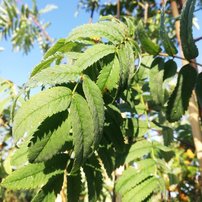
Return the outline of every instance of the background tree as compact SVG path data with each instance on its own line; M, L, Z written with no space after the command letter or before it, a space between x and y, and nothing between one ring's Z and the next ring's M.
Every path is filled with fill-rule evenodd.
M38 189L33 201L54 201L59 193L63 200L76 201L84 201L87 197L89 201L105 201L107 197L114 201L118 201L120 197L125 201L188 201L201 201L200 179L200 168L195 153L195 148L188 119L187 108L194 88L200 103L201 95L201 75L195 69L198 52L192 33L192 20L196 2L187 0L185 5L180 1L163 2L160 4L155 1L119 1L113 4L102 4L98 1L81 1L90 12L90 19L96 9L104 15L116 15L121 21L109 16L102 17L98 23L84 25L74 29L66 39L61 39L45 53L44 58L33 70L29 80L20 92L20 96L26 95L26 101L14 116L13 136L18 148L8 158L12 169L17 169L4 179L1 185L9 189ZM42 85L42 91L29 99L29 93L31 89ZM174 57L189 62L182 67L175 62ZM177 55L177 42L182 45L183 56ZM181 12L180 20L178 16L173 16L177 11ZM197 114L196 124L201 127ZM177 31L180 22L181 32ZM197 146L196 152L200 161Z

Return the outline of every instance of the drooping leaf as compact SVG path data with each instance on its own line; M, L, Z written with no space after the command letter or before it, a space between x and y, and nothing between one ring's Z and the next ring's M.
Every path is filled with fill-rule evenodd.
M168 60L164 65L164 73L163 80L165 83L165 79L166 80L173 77L173 75L174 77L177 71L177 65L175 61L173 60Z
M198 75L196 85L196 95L197 95L200 106L202 109L202 90L201 92L202 84L202 72Z
M99 75L98 77L97 84L101 91L104 92L107 90L107 91L111 91L113 88L117 88L120 76L119 77L120 71L120 65L117 57L115 56L113 60L110 62L104 65L103 69L101 70Z
M177 84L169 100L166 113L168 121L171 122L178 121L182 116L184 114L188 107L189 100L190 98L196 82L197 74L196 70L189 64L183 66L180 71L178 75L178 76Z
M158 104L163 105L164 103L164 91L163 86L164 68L164 60L161 58L156 58L153 62L151 66L151 69L149 75L150 76L149 85L151 93L152 98L155 103Z
M44 163L29 164L15 171L5 178L1 184L1 186L5 187L9 189L17 190L22 189L29 189L40 188L41 186L46 184L50 178L56 175L61 174L63 173L66 166L67 160L67 155L61 154L63 155L58 155L56 156L52 159Z
M141 202L145 199L154 191L155 191L160 188L159 181L156 177L152 177L147 180L144 181L134 188L130 190L130 191L126 193L122 199L123 202L133 201L137 202Z
M73 173L77 172L82 164L88 157L92 151L94 147L93 143L94 143L95 136L94 129L94 125L93 118L87 103L85 99L80 95L76 93L73 97L72 102L70 108L70 117L72 126L73 134L74 151L75 155L74 164L71 173Z
M31 141L34 142L29 145L28 153L28 157L30 162L40 162L45 161L49 159L58 152L67 141L71 141L71 136L69 136L69 132L71 127L70 122L67 111L63 112L61 112L52 116L53 117L49 118L40 126L38 131L34 135L34 139L36 138L36 140Z
M142 48L147 52L152 55L157 55L160 51L161 50L159 46L150 39L145 30L143 24L141 20L138 24L137 29L137 34L141 44Z
M180 22L180 36L181 40L182 48L184 55L187 60L193 59L197 57L199 53L198 54L198 49L194 41L193 34L192 26L193 16L194 11L195 7L196 0L187 0L185 4L184 5L181 15Z
M56 53L42 60L39 64L35 66L30 75L30 78L37 74L38 73L42 70L47 68L50 67L51 63L55 60L61 58L63 58L63 54L61 53L57 53L56 51Z
M41 71L32 77L31 78L27 84L26 86L30 88L32 88L43 85L52 85L65 83L72 82L79 82L81 78L81 72L74 68L67 65L59 65L53 67L41 70Z
M94 126L95 132L94 130L95 135L94 140L94 146L96 149L102 136L104 123L104 103L101 92L98 86L91 80L87 77L84 77L83 84L83 90L88 103L89 108L91 112L93 118Z
M87 49L81 56L74 64L74 65L78 71L82 71L94 64L94 63L98 61L104 57L108 55L113 54L115 51L115 46L111 45L97 44Z
M163 45L166 52L169 56L173 56L173 55L177 54L177 50L174 44L169 37L167 32L165 28L165 8L163 7L161 11L161 15L160 28L160 35L162 42Z
M71 90L65 87L53 87L55 88L48 89L41 92L34 96L29 100L23 104L21 108L18 111L15 117L13 128L13 132L14 138L16 142L22 137L25 136L25 137L29 137L36 131L38 127L46 118L51 116L56 113L63 111L67 109L70 103L71 99Z
M136 159L150 153L152 148L152 143L146 140L143 140L136 142L130 149L126 158L126 162L128 163L135 160Z
M129 86L134 73L134 56L132 46L131 47L130 43L126 43L120 47L117 52L118 53L118 57L120 65L120 72L121 82L122 86L128 85Z
M124 39L124 31L118 23L114 24L116 23L109 21L104 21L93 24L91 24L83 25L73 30L70 34L67 39L67 41L78 41L83 38L86 39L84 38L102 37L108 40L114 44L118 44L122 42Z
M31 202L55 202L58 194L60 194L60 192L62 188L64 176L63 174L58 174L60 175L53 176L44 187L41 188L39 192L35 195Z
M79 197L82 190L82 184L80 171L77 175L73 176L69 175L67 178L67 188L68 186L67 192L67 196L68 202L74 202L79 201Z

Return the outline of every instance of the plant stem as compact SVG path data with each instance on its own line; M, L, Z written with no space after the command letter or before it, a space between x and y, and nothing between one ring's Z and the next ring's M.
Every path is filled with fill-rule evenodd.
M120 19L120 0L117 0L117 19Z

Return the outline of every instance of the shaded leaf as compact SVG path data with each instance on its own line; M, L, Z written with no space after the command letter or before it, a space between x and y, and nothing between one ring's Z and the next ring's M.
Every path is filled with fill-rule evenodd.
M195 69L189 64L183 66L180 71L178 75L178 76L177 84L169 100L166 113L168 121L171 122L178 121L182 116L185 112L187 110L190 97L191 97L192 91L194 88L197 76L197 73Z
M79 170L80 167L88 157L91 153L94 148L94 138L95 140L94 125L93 118L87 103L85 99L81 96L79 94L75 94L73 97L72 102L70 108L70 117L72 126L73 134L73 139L75 156L74 163L71 173L74 173Z
M180 36L181 40L182 48L185 58L189 60L197 57L199 53L198 54L198 49L194 41L193 34L192 26L193 16L194 11L195 7L196 0L187 0L185 4L184 5L181 15L180 22Z
M55 202L56 199L58 194L60 194L60 192L62 188L64 175L62 174L58 174L60 175L53 176L44 187L41 188L39 192L35 195L31 202Z
M69 135L70 127L71 129L70 121L68 118L68 114L66 111L54 115L43 123L42 124L39 129L34 135L36 139L29 147L28 152L28 157L30 162L40 162L45 161L49 159L58 152L67 141L71 141L72 138Z
M111 91L112 89L117 88L120 76L119 77L120 71L120 67L119 62L116 56L115 56L113 60L103 66L102 70L101 70L99 75L98 78L97 82L96 82L101 91L104 92L107 90L107 91Z
M173 56L173 55L177 54L177 50L174 44L169 37L167 32L165 28L165 8L163 7L161 11L161 15L160 28L160 34L162 42L163 45L166 52L169 56Z
M87 77L84 77L83 84L83 90L88 103L89 108L91 112L94 124L94 130L95 128L94 134L95 132L94 142L94 146L96 149L98 145L102 136L104 123L104 103L101 92L98 86L91 80Z
M6 187L6 188L15 190L22 189L29 189L40 188L41 186L46 184L51 177L63 173L67 162L67 156L65 155L58 155L49 161L45 163L43 163L29 164L15 171L5 178L1 184L1 186Z
M53 87L55 88L48 89L41 92L31 98L31 99L24 103L15 116L15 118L13 128L13 133L15 141L18 141L21 137L26 136L24 137L29 137L36 131L38 127L46 118L51 116L56 113L63 111L67 109L70 103L71 99L71 90L65 87Z

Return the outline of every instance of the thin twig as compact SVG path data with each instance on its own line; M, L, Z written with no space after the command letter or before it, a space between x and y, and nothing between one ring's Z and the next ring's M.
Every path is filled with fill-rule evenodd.
M192 64L194 64L198 66L202 67L202 64L198 63L194 61L189 61L186 59L182 57L177 55L173 55L172 57L178 59L186 61ZM170 56L166 53L159 53L159 56L165 57L169 57Z

